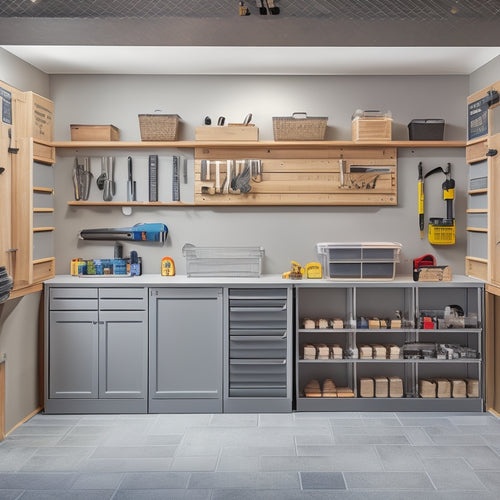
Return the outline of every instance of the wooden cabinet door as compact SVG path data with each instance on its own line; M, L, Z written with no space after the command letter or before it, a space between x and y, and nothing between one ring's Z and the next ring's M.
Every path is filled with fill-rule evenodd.
M498 151L497 155L489 157L488 174L488 209L489 220L488 229L489 281L496 285L500 285L500 133L490 137L488 141L489 149Z

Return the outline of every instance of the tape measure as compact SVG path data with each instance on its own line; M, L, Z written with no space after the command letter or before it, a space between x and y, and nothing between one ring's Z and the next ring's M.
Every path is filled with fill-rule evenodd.
M164 257L161 262L161 275L164 276L174 276L175 274L175 267L173 259L169 257Z

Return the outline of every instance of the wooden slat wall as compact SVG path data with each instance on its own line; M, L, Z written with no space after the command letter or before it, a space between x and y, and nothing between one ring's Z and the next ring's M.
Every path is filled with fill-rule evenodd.
M397 148L377 147L330 147L309 149L305 148L290 149L283 147L271 147L226 148L217 146L213 148L195 148L195 204L220 205L397 205ZM251 191L246 194L209 194L202 188L201 173L202 160L210 160L210 178L213 183L216 177L216 161L220 161L220 178L222 184L227 174L226 160L242 160L245 159L260 159L262 167L262 182L251 181ZM351 172L352 167L368 167L373 172ZM378 167L390 172L376 173ZM339 160L343 160L343 176L341 176L341 164Z

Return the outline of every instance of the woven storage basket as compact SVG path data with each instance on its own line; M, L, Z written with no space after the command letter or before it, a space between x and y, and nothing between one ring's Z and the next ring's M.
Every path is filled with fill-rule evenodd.
M178 138L178 132L180 117L176 114L138 114L139 120L141 139L143 141L176 141Z
M274 138L276 141L283 140L324 140L326 132L328 117L307 117L306 113L295 112L291 117L273 117L273 126Z

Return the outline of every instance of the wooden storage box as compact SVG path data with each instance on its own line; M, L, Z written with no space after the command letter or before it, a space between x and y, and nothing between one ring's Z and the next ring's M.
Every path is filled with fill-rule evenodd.
M259 141L259 131L258 127L251 125L229 125L227 126L206 126L196 127L195 132L195 140L200 141Z
M53 139L54 105L52 101L33 92L27 92L28 102L31 108L31 135L34 140L39 140L51 142Z
M71 132L71 141L120 141L119 129L112 125L88 125L70 124Z
M392 138L392 119L387 117L357 117L352 120L351 128L353 141L390 141Z

